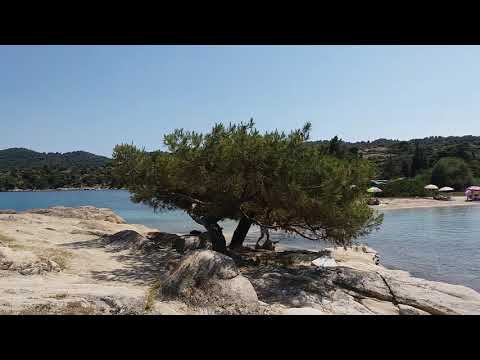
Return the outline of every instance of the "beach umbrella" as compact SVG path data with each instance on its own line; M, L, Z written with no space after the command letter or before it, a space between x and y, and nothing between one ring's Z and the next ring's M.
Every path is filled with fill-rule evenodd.
M438 187L436 185L430 184L428 186L427 184L424 188L424 189L431 190L438 190Z
M471 186L467 188L467 192L468 190L471 191L480 191L480 186Z
M450 187L443 187L439 189L439 192L443 192L454 191L454 189Z
M378 193L384 191L377 187L369 187L371 188L367 189L367 192L372 193Z

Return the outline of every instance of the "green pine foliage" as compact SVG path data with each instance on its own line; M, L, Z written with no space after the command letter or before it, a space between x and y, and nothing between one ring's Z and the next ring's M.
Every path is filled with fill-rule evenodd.
M182 209L208 230L214 239L214 249L225 252L225 240L217 223L225 219L240 220L239 225L248 227L252 224L259 224L297 234L313 240L325 239L339 245L348 245L354 239L378 227L383 219L367 206L365 189L373 173L370 163L359 158L338 156L335 145L327 153L322 146L305 146L312 126L307 123L303 128L287 134L277 131L261 134L251 121L247 123L214 126L210 132L203 134L178 129L164 137L164 143L168 149L168 153L155 152L149 153L132 145L118 145L113 152L114 176L133 193L132 201L144 203L160 210ZM245 237L237 227L240 245Z

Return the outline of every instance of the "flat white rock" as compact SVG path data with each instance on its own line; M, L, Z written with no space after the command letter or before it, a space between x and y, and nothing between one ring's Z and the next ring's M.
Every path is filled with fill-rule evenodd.
M329 257L323 256L312 261L312 265L319 267L336 267L337 265L336 261L333 259Z
M306 307L302 307L304 308L290 308L286 310L285 314L288 315L325 315L325 313L321 311L314 308Z

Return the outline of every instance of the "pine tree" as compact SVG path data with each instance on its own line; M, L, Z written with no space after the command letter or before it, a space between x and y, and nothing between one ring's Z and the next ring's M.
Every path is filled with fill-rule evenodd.
M427 163L424 151L422 147L420 145L418 141L416 141L415 144L415 149L414 154L412 158L411 174L413 178L420 170L427 168Z
M178 129L164 137L164 142L168 149L168 153L157 152L149 153L131 145L119 145L114 149L113 172L133 194L132 201L144 203L160 210L182 209L188 213L193 220L205 227L215 250L226 253L226 241L218 222L227 219L237 220L238 224L231 241L230 248L241 247L251 225L256 224L293 233L312 240L327 240L339 245L348 245L355 238L369 232L380 224L381 216L375 214L366 204L367 193L360 190L366 188L374 172L369 162L359 159L342 159L322 152L320 147L304 146L309 137L311 125L307 123L303 128L287 134L276 131L260 134L252 121L235 125L216 124L209 133L203 134Z

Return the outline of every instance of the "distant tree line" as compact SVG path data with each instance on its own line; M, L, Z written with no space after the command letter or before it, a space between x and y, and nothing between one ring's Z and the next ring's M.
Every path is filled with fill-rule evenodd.
M115 188L119 185L112 176L109 165L83 168L74 167L64 168L66 167L50 166L45 165L41 167L0 170L0 191L6 191L16 189L30 189L34 190L51 189L66 187L76 187L74 188L99 186L109 188Z
M5 191L17 189L30 189L34 190L53 189L65 187L94 187L98 186L105 187L119 187L118 183L114 180L111 170L111 160L106 157L100 156L83 151L79 151L64 153L42 153L23 148L9 148L11 149L0 150L0 191Z
M424 196L423 186L427 183L433 183L439 186L450 186L459 191L470 185L480 185L480 137L473 136L453 137L431 137L407 141L380 139L373 141L348 143L336 136L329 140L311 142L306 140L301 146L312 146L317 148L320 155L331 156L344 160L369 160L373 166L375 178L396 180L383 188L385 196ZM123 186L111 171L111 159L81 151L66 153L41 153L21 148L0 150L0 191L19 189L45 189L65 187L88 187L97 186L119 188Z
M11 169L40 168L46 166L53 168L57 167L62 168L72 168L100 167L106 165L109 160L107 157L97 155L83 151L78 151L63 153L43 153L23 148L10 148L8 149L0 150L0 170Z

